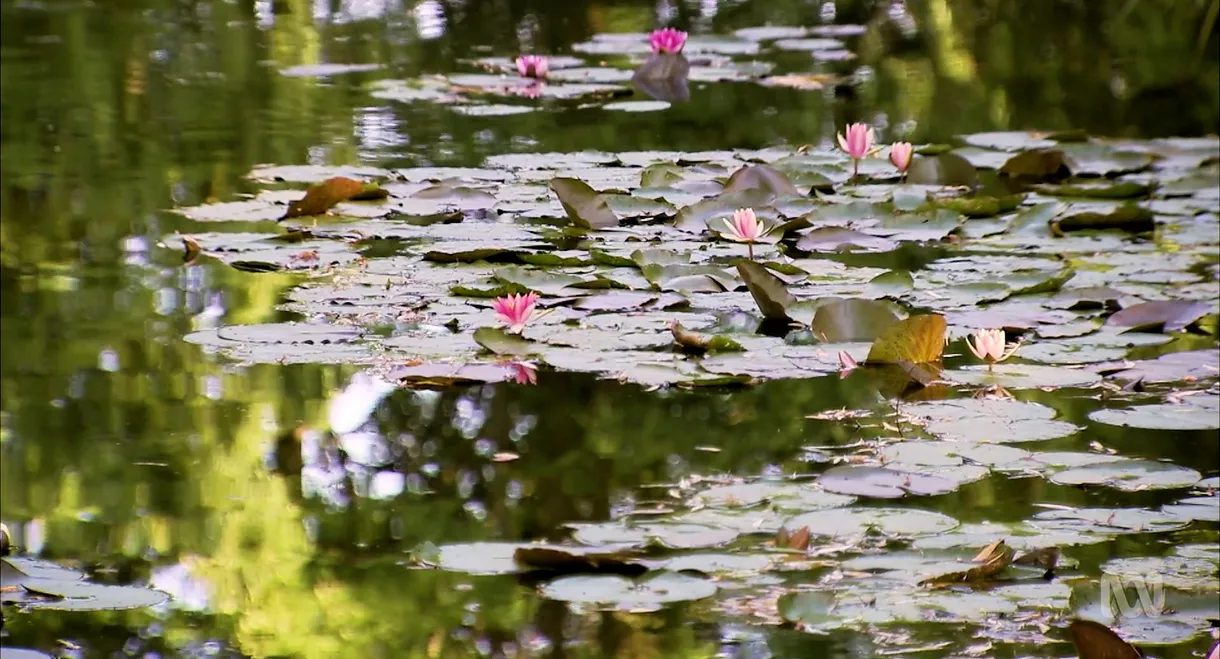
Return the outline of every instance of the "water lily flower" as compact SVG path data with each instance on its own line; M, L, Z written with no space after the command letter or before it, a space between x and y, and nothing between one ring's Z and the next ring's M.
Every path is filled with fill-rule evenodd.
M972 336L967 338L967 344L971 352L979 359L987 362L989 370L996 363L1002 362L1012 356L1020 346L1020 342L1005 344L1005 334L1003 329L983 329L975 332Z
M768 232L757 218L752 208L742 208L734 212L731 220L725 220L721 232L723 236L733 241L746 243L749 251L749 259L753 259L752 245Z
M521 77L529 78L542 79L546 78L549 70L549 63L547 57L538 55L524 55L516 58L515 63L518 71Z
M913 156L913 144L906 142L897 142L890 146L889 158L892 164L904 175L909 167Z
M845 351L840 351L838 354L838 359L840 366L840 379L844 379L860 365L850 354Z
M533 385L537 383L537 374L535 365L529 362L514 360L506 363L510 377L513 381L519 384L524 384Z
M497 319L507 325L511 333L520 333L532 317L538 297L536 293L532 292L498 297L493 301L493 306Z
M856 123L846 126L846 136L842 133L837 134L838 146L853 159L853 178L858 175L858 167L859 161L868 155L872 149L874 141L874 131L867 123Z
M673 28L665 28L651 32L649 39L650 45L654 53L671 53L675 54L681 52L685 44L687 37L687 33Z

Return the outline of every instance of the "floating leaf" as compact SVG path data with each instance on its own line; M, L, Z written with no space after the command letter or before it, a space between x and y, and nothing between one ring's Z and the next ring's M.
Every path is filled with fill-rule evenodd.
M357 180L341 176L327 179L309 188L301 199L290 202L287 211L280 219L286 219L324 214L336 205L344 201L351 199L365 191L365 184Z
M820 227L802 234L796 245L797 249L808 252L834 252L853 251L888 252L897 248L899 244L888 238L867 234L843 227Z
M596 191L583 181L573 178L557 177L550 181L550 187L555 193L571 221L577 226L588 229L601 229L617 226L620 220L610 208L604 196Z
M1214 309L1214 304L1181 300L1145 302L1128 307L1107 318L1106 325L1129 328L1125 331L1154 331L1176 332L1181 331Z
M1190 405L1155 404L1137 406L1127 409L1109 409L1097 410L1089 414L1090 419L1097 422L1115 426L1140 428L1152 430L1207 430L1220 429L1220 410L1206 407Z
M1042 441L1076 434L1081 428L1067 422L1055 420L1056 412L1053 408L1035 403L1012 400L960 399L920 403L906 406L906 414L927 419L925 428L942 440L980 443Z
M1106 486L1123 491L1140 491L1154 489L1184 488L1195 484L1201 477L1198 471L1177 465L1149 460L1120 460L1076 467L1052 474L1048 479L1052 482L1063 485L1093 485ZM1220 424L1213 423L1212 428L1220 427Z
M644 612L660 610L667 604L703 599L715 595L718 589L715 583L706 579L666 571L634 580L612 575L574 576L563 577L539 586L539 595L547 599L576 603L588 608L613 611Z
M834 508L794 516L784 522L784 526L791 528L809 527L813 535L841 537L856 535L871 529L883 534L910 537L939 534L953 529L958 525L957 521L943 514L911 508Z
M817 481L826 491L839 494L880 498L897 498L909 493L919 495L937 495L951 492L957 490L957 484L950 480L932 475L902 472L885 468L854 465L845 465L831 468L819 476Z
M487 350L500 355L513 356L522 356L536 353L537 349L533 344L520 336L515 334L511 334L500 328L484 327L475 330L473 336L474 341Z
M943 316L930 314L912 316L888 327L880 333L869 352L866 362L885 364L899 364L905 362L917 364L935 362L941 359L945 342L946 323Z

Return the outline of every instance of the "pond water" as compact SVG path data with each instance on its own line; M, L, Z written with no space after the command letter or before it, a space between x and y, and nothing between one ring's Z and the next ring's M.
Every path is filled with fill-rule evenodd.
M1067 629L1073 617L1099 621L1156 658L1203 657L1220 613L1220 418L1216 316L1220 292L1220 66L1214 1L983 3L959 1L531 2L17 2L0 1L0 514L18 551L4 565L3 657L735 657L1077 657ZM388 198L339 202L333 215L277 220L306 187L336 175L377 182ZM907 139L920 149L905 181L881 151L862 160L858 179L834 139L851 122L872 124L880 145ZM649 56L647 32L667 24L689 30L687 77L630 81ZM492 296L532 289L546 310L518 337L493 329ZM706 230L741 204L754 206L772 234L750 250ZM1015 356L990 370L969 353L965 336L991 326L1023 341ZM996 174L1015 154L1066 153L1074 178L1061 185L1053 165L1033 182ZM743 349L699 356L675 350L669 322ZM546 85L518 80L508 59L523 51L555 55ZM1002 537L1013 550L993 574L971 559ZM884 342L902 363L841 370L838 352L875 362ZM910 365L943 349L941 374Z

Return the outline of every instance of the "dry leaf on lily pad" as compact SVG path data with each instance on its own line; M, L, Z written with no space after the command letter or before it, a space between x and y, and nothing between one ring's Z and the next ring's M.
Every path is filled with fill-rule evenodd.
M945 586L963 583L978 583L983 582L997 575L1011 564L1015 551L1001 540L984 549L974 560L982 564L967 570L940 575L920 582L920 585L935 586Z
M280 220L324 214L338 204L361 195L366 190L366 184L357 180L340 176L327 179L309 188L301 199L290 202L287 210Z
M679 323L675 321L668 325L676 343L686 352L694 354L701 354L709 352L739 352L745 350L739 343L728 337L719 335L703 335L686 329Z
M880 333L870 350L865 363L899 364L906 362L917 364L936 362L942 358L945 341L947 325L943 316L931 314L913 316L893 324Z

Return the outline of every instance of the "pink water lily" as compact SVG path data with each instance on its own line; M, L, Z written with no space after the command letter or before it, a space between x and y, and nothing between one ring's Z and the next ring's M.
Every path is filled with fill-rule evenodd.
M749 251L749 257L753 259L752 245L768 232L757 218L755 212L749 208L743 208L734 212L731 220L724 220L723 227L720 231L723 236L733 241L746 243Z
M989 371L995 363L1001 362L1012 356L1020 346L1020 342L1005 344L1006 338L1004 329L983 329L975 332L972 336L967 338L967 344L971 352L979 359L988 363Z
M537 374L535 365L529 362L513 360L505 364L509 372L509 377L515 382L519 384L524 384L533 385L537 383Z
M673 28L665 28L651 32L649 39L650 45L653 53L677 53L681 52L685 44L687 37L687 33Z
M536 293L532 291L524 295L520 294L497 297L493 302L493 306L497 319L508 326L510 333L520 333L532 317L538 297Z
M910 165L914 152L913 145L907 142L898 142L890 145L889 158L892 164L898 169L900 173L905 174Z
M845 351L841 351L837 354L840 367L840 379L844 379L849 376L851 372L858 368L859 364L850 354Z
M515 63L518 71L521 77L540 79L546 78L549 70L549 63L547 57L538 55L524 55L516 58Z
M839 147L853 159L853 178L858 175L858 169L859 161L865 157L871 152L874 141L874 130L866 123L855 123L847 126L846 135L838 132L837 137Z

